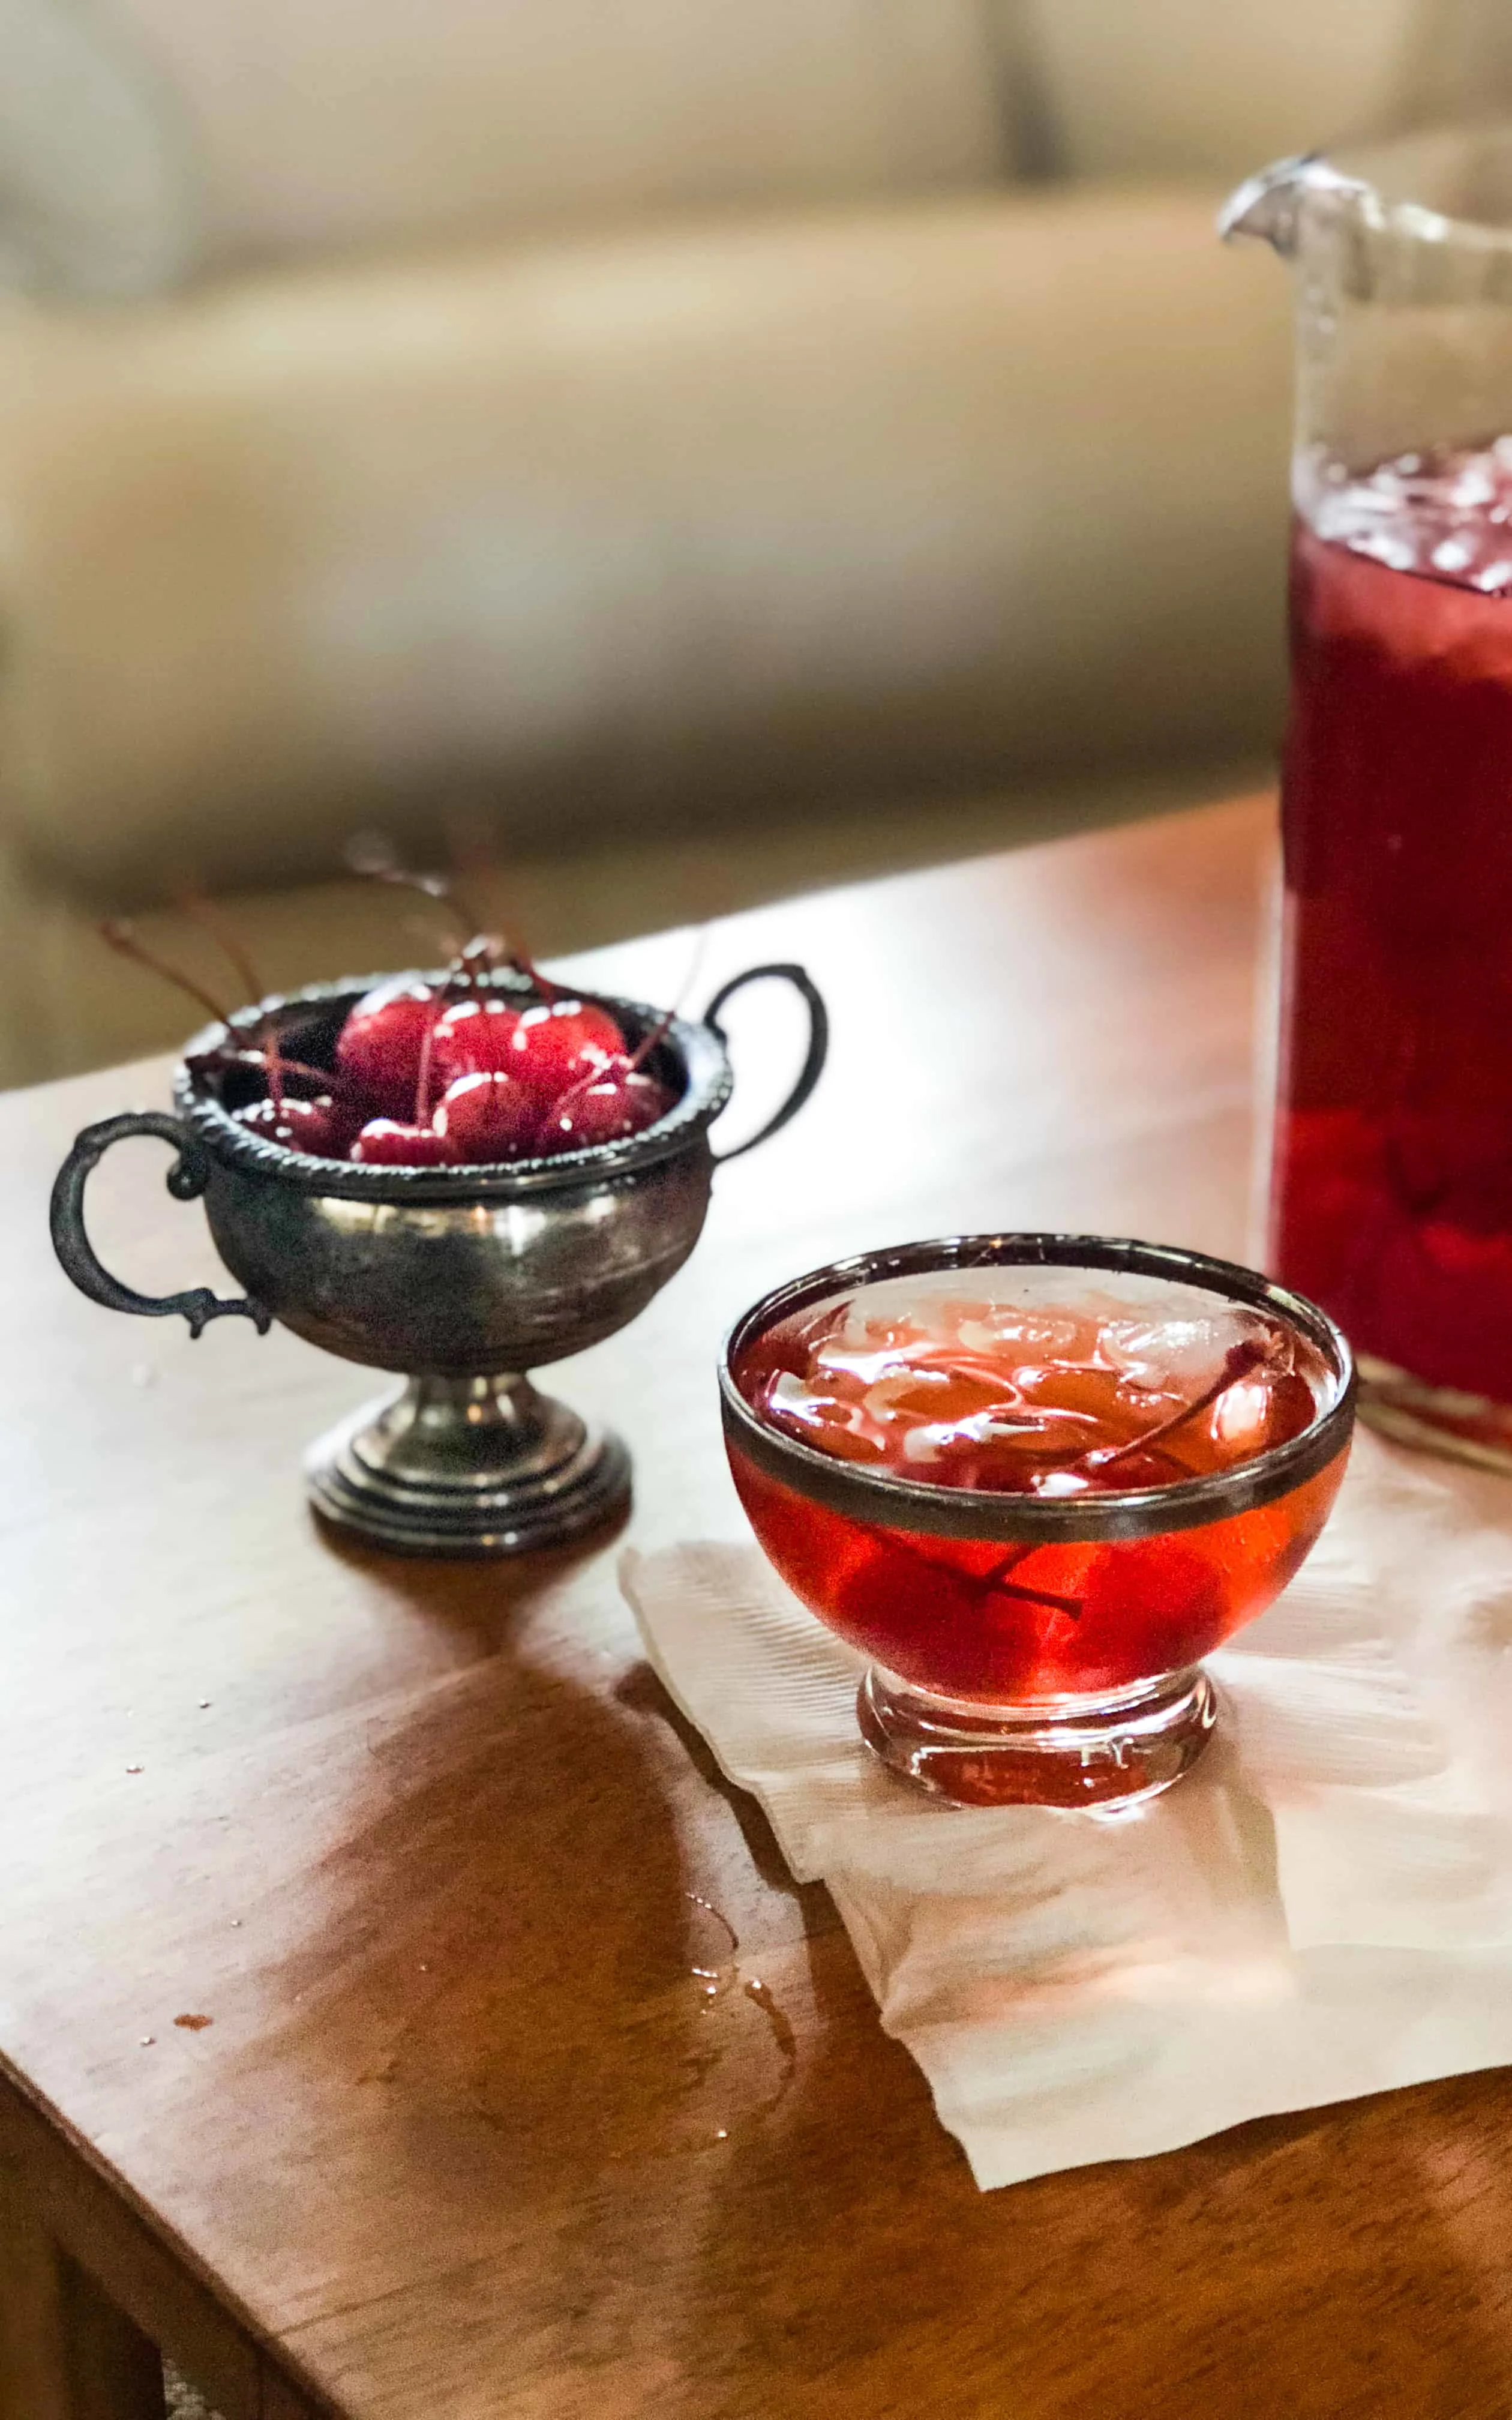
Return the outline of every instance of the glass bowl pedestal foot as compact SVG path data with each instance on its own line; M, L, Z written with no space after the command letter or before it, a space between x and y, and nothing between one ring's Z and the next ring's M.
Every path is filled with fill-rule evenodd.
M305 1476L312 1505L324 1519L391 1551L454 1557L501 1557L562 1545L616 1519L630 1500L630 1458L617 1435L591 1428L575 1413L521 1375L410 1379L377 1404L369 1404L315 1443L305 1458Z
M894 1773L941 1798L961 1806L1027 1804L1071 1808L1123 1806L1163 1792L1189 1769L1208 1744L1217 1713L1214 1687L1197 1666L1094 1697L1063 1697L995 1708L925 1692L873 1665L859 1684L858 1723L867 1746Z

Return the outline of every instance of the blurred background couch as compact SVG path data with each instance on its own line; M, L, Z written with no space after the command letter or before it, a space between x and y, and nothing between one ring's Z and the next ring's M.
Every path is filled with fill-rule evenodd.
M495 908L542 952L649 929L846 875L941 859L1235 786L1267 762L1278 722L1288 348L1285 282L1269 258L1220 251L1211 214L1227 183L1274 156L1437 114L1501 71L1502 8L1396 0L0 0L0 1081L52 1075L177 1037L190 1013L94 938L101 911L144 909L143 932L211 969L170 902L197 884L227 906L271 985L424 954L393 893L342 876L348 836L378 825L429 861L450 817L492 833Z

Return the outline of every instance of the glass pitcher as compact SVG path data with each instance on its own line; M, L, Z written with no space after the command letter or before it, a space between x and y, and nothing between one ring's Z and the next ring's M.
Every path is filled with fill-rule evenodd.
M1354 173L1317 158L1278 163L1232 196L1222 230L1264 238L1297 269L1298 365L1290 589L1291 706L1284 758L1280 1023L1268 1242L1273 1271L1324 1305L1348 1330L1361 1358L1365 1416L1398 1436L1512 1468L1512 130L1416 138Z

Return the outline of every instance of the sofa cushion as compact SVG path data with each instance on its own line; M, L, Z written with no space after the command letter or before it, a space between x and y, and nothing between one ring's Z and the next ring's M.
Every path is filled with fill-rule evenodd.
M199 248L198 211L189 154L171 96L126 27L109 23L87 0L0 0L0 287L92 300L147 292L177 278Z
M1237 180L1278 156L1333 146L1395 120L1417 100L1430 28L1438 15L1419 0L989 0L1040 73L1054 163L1075 176L1110 177L1206 173Z
M1002 119L986 0L99 0L175 83L199 153L211 264L480 230L501 232L617 220L682 206L909 192L993 178L1002 168Z
M1202 193L1006 196L489 254L423 268L271 278L80 331L12 417L0 456L0 570L8 602L0 815L11 837L74 888L152 894L191 868L224 885L330 866L358 821L430 815L447 792L486 785L514 845L537 850L602 833L743 825L768 799L981 781L1008 767L1243 746L1273 711L1286 503L1288 290L1270 256L1221 248Z

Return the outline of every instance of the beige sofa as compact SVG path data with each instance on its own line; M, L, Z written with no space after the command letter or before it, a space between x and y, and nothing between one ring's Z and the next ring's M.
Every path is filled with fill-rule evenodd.
M1271 156L1406 116L1447 67L1411 0L1273 0L1260 12L1174 0L98 0L88 20L54 0L3 0L0 183L15 292L0 315L0 1076L15 1081L131 1052L182 1032L186 1012L93 938L102 908L158 908L150 929L182 941L162 904L194 882L224 898L275 983L416 954L393 895L339 877L344 841L378 823L430 856L451 808L495 833L498 907L541 949L568 947L870 867L949 856L1068 822L1197 794L1264 756L1277 718L1288 342L1284 281L1270 260L1220 251L1211 223L1225 182ZM69 140L26 148L39 107L66 86ZM1468 19L1454 73L1476 65Z

